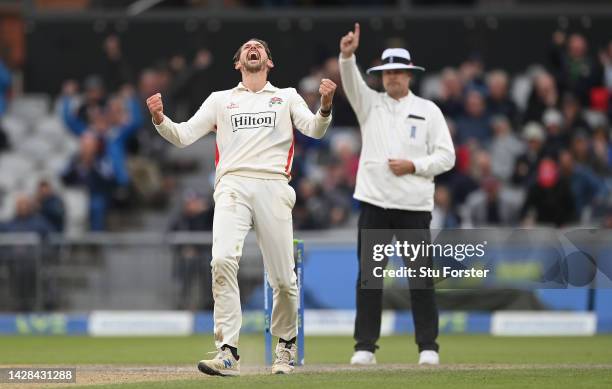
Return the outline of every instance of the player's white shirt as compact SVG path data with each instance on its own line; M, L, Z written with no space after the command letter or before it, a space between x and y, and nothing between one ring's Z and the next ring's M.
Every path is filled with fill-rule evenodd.
M311 112L303 99L294 88L277 88L268 82L263 89L257 92L250 91L241 83L232 89L212 93L204 102L197 112L186 122L176 123L166 116L160 125L155 125L158 132L168 141L179 147L184 147L193 143L211 131L216 131L217 154L215 159L216 165L216 183L227 173L258 178L289 179L293 159L294 145L293 127L309 137L320 138L324 135L331 121L331 115L324 117L318 111L315 115Z

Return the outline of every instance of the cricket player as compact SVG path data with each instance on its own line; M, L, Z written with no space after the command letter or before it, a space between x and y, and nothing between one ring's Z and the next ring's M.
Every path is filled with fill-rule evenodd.
M363 239L361 232L366 229L393 230L396 239L416 243L430 241L430 227L434 190L434 177L453 168L455 161L454 146L442 112L434 103L415 95L409 88L413 73L425 69L414 64L408 51L402 48L390 48L383 51L381 65L368 69L368 73L380 71L385 91L381 93L370 89L363 79L356 63L355 52L359 44L360 34L359 24L355 24L355 29L341 38L339 64L343 88L360 124L362 139L362 145L354 197L361 202L361 212L359 218L358 255L361 260L356 292L355 351L351 360L352 364L376 364L375 354L381 328L382 300L382 281L379 288L365 288L361 276L371 274L373 260L361 254L373 252L368 239ZM419 364L439 364L437 337L438 331L438 316L432 278L410 279L410 294L416 341L419 351ZM404 260L406 266L424 265L431 268L431 257L420 257L414 262Z
M274 374L292 373L296 359L297 311L297 279L294 271L292 211L296 198L294 190L288 185L294 150L294 127L307 136L319 139L324 135L330 123L332 102L336 86L331 80L323 79L320 85L321 107L314 115L294 88L277 88L268 81L268 75L274 65L268 43L259 39L250 39L239 48L234 56L234 68L241 72L242 80L235 88L212 93L203 103L195 115L186 122L175 123L163 113L162 97L159 93L147 98L147 104L157 130L164 138L178 147L188 146L210 132L216 132L216 175L214 196L215 208L213 225L212 270L212 289L214 301L214 332L217 351L213 359L200 361L197 366L201 372L211 375L231 376L240 375L240 362L238 347L242 316L237 275L245 237L250 229L254 228L273 292L273 308L271 322L271 333L279 338L272 370Z

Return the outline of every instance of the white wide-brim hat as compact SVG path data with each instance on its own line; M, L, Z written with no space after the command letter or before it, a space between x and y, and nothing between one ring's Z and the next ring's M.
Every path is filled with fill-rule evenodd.
M382 54L381 59L383 61L383 65L376 66L371 68L366 71L367 74L370 74L371 72L387 70L398 69L425 71L424 67L414 65L411 60L410 54L407 49L399 48L390 48L385 50Z

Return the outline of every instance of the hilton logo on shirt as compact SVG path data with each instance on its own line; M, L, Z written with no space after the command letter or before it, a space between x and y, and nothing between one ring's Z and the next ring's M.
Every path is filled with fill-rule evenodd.
M244 113L231 115L231 120L233 132L244 129L252 129L266 127L272 128L275 126L276 112L270 111L269 112L251 113Z

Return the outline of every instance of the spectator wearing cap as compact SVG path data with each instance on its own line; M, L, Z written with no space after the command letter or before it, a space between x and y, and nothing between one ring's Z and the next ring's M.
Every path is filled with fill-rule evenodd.
M523 138L527 143L527 148L524 154L519 157L516 162L512 179L512 183L519 186L524 186L529 185L535 177L536 171L542 157L545 134L541 125L535 122L530 122L524 127L523 134Z
M561 151L568 148L570 143L570 136L563 126L563 115L556 109L551 108L551 109L546 110L542 118L542 121L544 125L546 134L546 143L544 149L544 154L553 158L556 159Z
M576 221L575 204L569 181L564 177L560 176L558 166L556 162L549 158L545 158L538 164L537 171L536 180L529 185L526 198L521 211L521 216L526 224L531 224L535 223L560 227Z
M508 77L507 73L501 70L494 70L489 73L486 78L488 91L487 99L486 103L488 111L490 115L499 115L504 116L509 119L511 123L515 124L518 117L518 109L515 102L510 99L508 91L509 85Z
M487 145L490 140L492 135L490 125L490 118L487 113L485 101L481 92L475 89L468 91L465 100L464 115L458 118L456 122L458 140L459 144L469 143L475 141L482 146Z
M499 177L502 181L506 182L511 179L515 163L518 157L524 153L525 147L523 143L517 138L512 129L510 121L504 116L494 116L491 121L494 135L489 148L490 154L494 156L492 163L492 171L495 176Z

